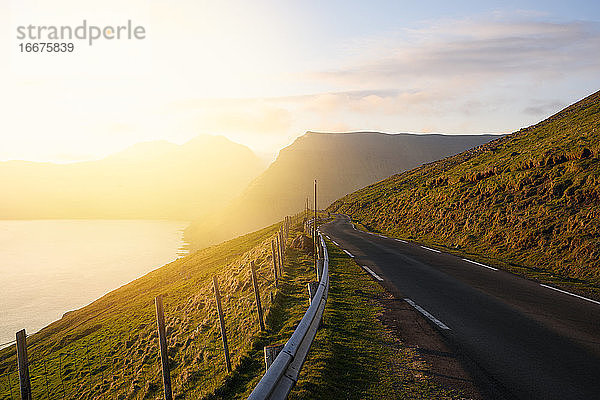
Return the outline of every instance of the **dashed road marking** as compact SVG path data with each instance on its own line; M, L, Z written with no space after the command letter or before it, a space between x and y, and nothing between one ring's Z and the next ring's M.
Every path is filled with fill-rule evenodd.
M340 246L336 241L332 240L331 240L334 245L338 247L340 247Z
M395 238L394 240L398 241L405 244L408 242L406 241L401 239Z
M354 258L354 255L353 255L348 251L344 249L342 249L343 251L344 252L349 256L352 258Z
M542 284L539 285L541 286L550 289L572 296L600 305L600 302L595 300L590 299L579 295L562 290L548 285Z
M479 266L490 269L496 271L498 271L498 269L481 263L471 260L464 258L462 258L462 260Z
M427 250L438 253L442 253L440 252L442 251L434 249L424 246L421 245L420 247Z
M381 281L383 281L383 278L382 278L368 267L367 266L363 266L363 270L364 269L373 276L376 280Z
M414 302L410 299L408 298L403 299L423 315L429 319L439 327L442 329L446 330L450 330L450 328L427 311Z

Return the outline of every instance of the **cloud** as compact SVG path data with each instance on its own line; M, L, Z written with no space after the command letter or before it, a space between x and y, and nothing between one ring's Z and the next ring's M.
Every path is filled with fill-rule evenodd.
M363 46L370 59L356 60L353 65L342 67L335 70L314 72L313 78L355 88L369 85L374 89L383 85L426 86L428 81L455 80L468 83L485 80L527 75L539 76L543 73L553 76L583 71L590 72L597 71L600 66L600 58L592 56L600 51L600 25L594 22L575 22L555 23L532 21L482 20L466 19L440 22L424 28L404 31L402 35L394 35L394 40L367 40L356 45L358 54ZM370 47L374 43L384 43L375 50Z
M523 109L523 113L531 115L538 117L548 115L558 111L566 105L561 102L556 100L537 100L527 107Z
M260 142L260 146L277 148L307 130L322 131L378 130L390 132L458 132L462 133L507 132L533 123L586 94L599 82L600 58L594 56L600 49L600 24L593 22L571 22L553 23L536 20L542 16L534 12L518 12L510 15L495 13L487 16L453 20L434 21L422 27L351 42L355 56L351 61L337 59L338 68L307 73L297 78L307 83L307 87L328 89L321 92L281 97L189 100L173 103L169 111L193 116L193 126L204 132L225 134L250 144Z

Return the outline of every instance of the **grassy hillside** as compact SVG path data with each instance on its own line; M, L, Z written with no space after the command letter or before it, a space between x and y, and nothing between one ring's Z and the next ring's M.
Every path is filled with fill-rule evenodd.
M386 134L374 132L334 133L319 133L309 132L282 150L277 159L268 169L252 182L244 192L228 207L222 212L194 222L186 232L186 237L195 249L242 234L273 222L304 207L306 197L312 195L314 178L319 181L319 204L323 206L346 194L391 175L413 168L424 163L452 155L489 141L497 137L490 135L438 135Z
M271 295L276 293L272 282L271 241L279 226L274 225L248 235L197 252L154 271L108 294L86 307L66 314L63 318L28 338L28 346L34 398L67 398L88 399L97 398L142 399L162 397L162 386L156 329L154 297L160 294L164 295L166 320L174 393L177 399L196 399L209 395L232 375L226 373L220 333L212 288L212 275L218 275L233 365L235 369L258 335L258 323L248 264L253 259L257 268L263 307L268 310L271 305ZM0 399L17 399L18 387L14 346L0 351Z
M114 218L118 219L143 218L164 218L189 220L214 211L239 194L263 169L263 162L246 147L230 141L223 137L202 135L182 145L178 145L164 141L141 143L121 152L97 161L60 164L17 161L0 162L0 186L4 189L0 202L0 219L79 218Z
M597 92L544 121L474 149L384 180L341 198L330 206L329 211L346 213L369 229L443 247L448 251L472 254L482 260L536 278L556 281L599 296L600 290L600 92Z

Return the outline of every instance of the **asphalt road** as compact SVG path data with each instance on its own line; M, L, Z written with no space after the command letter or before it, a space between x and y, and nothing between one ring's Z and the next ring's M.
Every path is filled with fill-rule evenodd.
M335 221L322 226L320 230L346 251L377 280L395 295L404 298L435 325L449 343L455 346L489 376L508 398L529 399L600 399L600 303L561 292L503 271L418 245L356 230L347 217L338 217Z

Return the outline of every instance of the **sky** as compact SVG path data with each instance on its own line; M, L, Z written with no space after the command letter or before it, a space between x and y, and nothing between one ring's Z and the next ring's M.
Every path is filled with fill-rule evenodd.
M69 162L101 158L142 141L165 140L180 144L200 134L223 135L269 157L307 131L339 132L365 130L396 132L467 134L511 132L540 121L568 105L600 89L600 1L371 1L177 0L53 0L2 0L0 7L0 137L0 160ZM85 23L103 28L130 24L144 28L144 39L87 39L18 38L19 26L80 26ZM73 53L21 53L20 45L43 41L75 44Z

